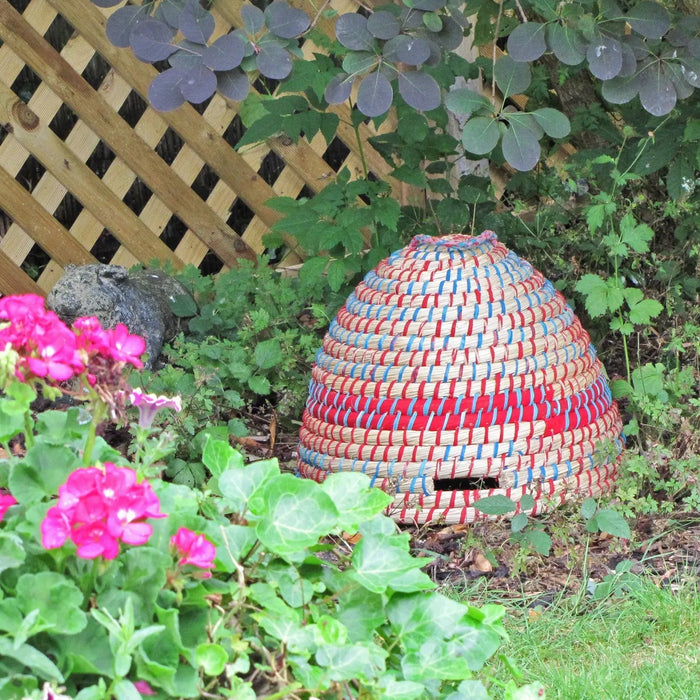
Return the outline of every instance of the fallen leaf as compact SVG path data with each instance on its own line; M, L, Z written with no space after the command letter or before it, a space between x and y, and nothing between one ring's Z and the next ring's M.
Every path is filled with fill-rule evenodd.
M476 552L476 553L473 559L473 566L477 569L482 572L489 572L493 571L493 566L491 562L480 552Z

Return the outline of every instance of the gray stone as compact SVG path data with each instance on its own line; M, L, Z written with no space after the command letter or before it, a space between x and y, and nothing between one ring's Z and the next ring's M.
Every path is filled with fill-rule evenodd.
M180 295L189 295L187 289L173 277L161 271L150 269L144 269L131 272L123 266L107 264L90 264L81 266L67 265L63 276L56 284L47 298L47 306L69 325L77 318L87 316L96 316L104 328L113 328L119 323L126 325L130 332L145 337L149 359L145 366L151 367L158 357L164 343L173 339L179 330L179 319L171 311L169 301Z

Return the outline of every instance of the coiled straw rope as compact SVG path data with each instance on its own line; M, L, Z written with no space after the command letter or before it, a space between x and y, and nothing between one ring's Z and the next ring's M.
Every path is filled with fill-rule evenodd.
M469 522L486 516L477 509L479 499L501 493L516 502L529 493L536 504L526 512L536 514L572 498L600 494L612 488L624 442L621 419L589 337L561 294L538 272L486 231L477 237L458 235L436 238L420 236L382 262L360 283L331 324L315 363L301 429L298 465L300 475L321 481L331 472L351 470L368 474L374 484L395 496L392 516L401 522Z

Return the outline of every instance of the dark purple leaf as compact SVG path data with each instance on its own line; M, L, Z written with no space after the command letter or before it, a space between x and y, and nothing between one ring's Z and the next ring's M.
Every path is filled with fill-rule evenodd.
M649 56L649 47L647 42L640 36L634 34L630 34L619 37L623 47L627 47L631 49L636 60L640 61ZM624 55L623 57L623 63L624 61Z
M170 68L154 78L149 87L148 98L151 105L158 111L170 111L177 108L185 103L186 101L180 89L180 85L183 79L185 72L177 68Z
M279 80L286 78L291 73L292 67L292 61L291 56L285 48L274 42L267 42L259 46L260 50L256 57L256 65L262 75L268 78Z
M644 0L630 9L626 16L626 21L629 23L633 30L648 38L655 39L659 39L669 30L671 22L670 16L667 10L655 2Z
M528 171L534 168L539 160L541 151L539 143L534 133L529 129L518 123L510 123L508 128L503 136L501 145L504 158L515 169L521 171Z
M622 55L622 66L617 77L628 77L637 72L637 60L634 51L631 46L626 43L621 43Z
M542 129L552 138L561 138L565 137L570 133L571 127L569 120L563 113L558 110L551 108L540 108L531 113L532 115Z
M118 4L120 4L121 0L91 0L94 5L101 8L108 8L116 6Z
M514 61L508 54L498 59L494 67L494 76L496 83L503 94L509 96L522 93L529 87L531 80L531 72L528 64Z
M538 140L545 134L544 130L532 113L520 112L514 107L507 107L504 111L503 116L507 119L509 126L513 126L514 124L518 127L530 130Z
M509 36L507 42L507 49L510 56L517 62L526 62L533 61L541 57L545 52L547 47L545 40L545 25L537 22L528 22L516 26Z
M346 73L340 73L332 78L325 90L324 95L325 101L329 104L339 104L345 102L350 96L354 79Z
M388 79L378 72L374 72L363 78L358 89L357 103L357 107L362 114L369 117L374 117L379 116L387 112L391 105L393 98L393 91Z
M682 67L679 63L665 62L665 68L669 77L673 83L678 99L685 99L691 96L694 91L693 87L685 80Z
M669 113L675 105L677 100L677 94L671 80L664 69L663 65L659 63L654 63L640 74L639 83L639 95L643 108L654 116L663 116Z
M264 10L264 14L266 21L266 26L271 33L283 39L290 39L298 36L307 30L310 25L310 19L306 13L300 9L294 8L282 0L275 0Z
M209 98L217 90L217 78L213 71L203 65L201 65L190 70L185 73L180 84L180 88L183 95L189 102L197 104L202 102Z
M440 106L441 100L441 96L440 87L433 77L420 71L409 71L399 73L398 84L398 89L401 96L407 104L417 110L424 111L429 111Z
M684 80L692 86L700 89L700 60L688 57L683 57L681 60L681 69Z
M398 35L400 28L400 24L397 18L390 12L383 10L378 10L369 15L367 22L367 30L375 37L382 40L388 40Z
M481 117L477 116L468 120L464 126L462 136L462 143L468 152L478 155L482 155L491 152L497 144L500 137L500 133L497 120L493 118Z
M694 36L688 43L686 48L690 55L697 59L700 59L700 38Z
M225 96L236 101L242 101L247 96L250 89L250 81L247 75L238 68L232 70L218 73L216 74L217 80L217 88L220 93Z
M598 35L588 47L586 55L588 60L590 69L594 76L601 80L609 80L617 76L622 68L622 49L619 41L611 37Z
M450 92L445 99L445 104L448 109L457 114L468 115L485 109L489 110L493 109L490 101L483 95L475 91L468 88L458 88Z
M388 56L389 53L397 58L389 60L396 60L411 66L417 66L428 60L431 54L430 45L427 41L418 37L413 37L405 35L401 35L396 37L386 44L385 49L385 56ZM388 45L391 44L391 49Z
M558 60L567 65L578 65L585 59L586 51L586 45L582 36L579 31L567 25L561 25L555 22L547 25L546 36L548 45L554 53Z
M246 44L240 37L234 34L228 34L218 38L215 42L205 49L202 55L202 60L204 64L213 70L220 71L225 71L230 70L239 66L245 54Z
M133 6L125 6L117 10L107 19L106 26L106 36L114 46L121 48L125 48L130 46L130 36L132 31L139 23L148 19L147 11L141 7Z
M423 26L422 16L422 12L417 12L412 9L407 8L403 8L400 17L400 21L404 29L416 29Z
M241 15L245 30L251 36L260 32L265 25L265 17L263 11L251 4L246 3L241 6Z
M175 29L179 29L180 17L183 8L182 3L177 0L163 0L157 7L153 15L154 18L159 19Z
M617 77L602 83L601 92L604 99L613 104L624 104L632 100L639 93L639 74L625 77Z
M432 34L432 38L440 47L446 51L451 51L460 46L464 37L464 32L461 26L452 17L442 17L442 29L438 32Z
M166 59L179 48L172 42L176 32L163 22L153 19L147 19L138 23L131 33L130 44L133 52L138 59L150 63Z
M373 50L375 46L375 42L374 38L367 28L367 18L355 13L348 13L339 16L335 25L336 39L345 47L352 50Z
M172 67L176 67L185 70L189 70L197 66L202 65L202 55L206 48L204 45L182 40L177 44L180 49L174 53L168 58L168 62Z
M212 14L201 6L198 0L186 0L179 21L179 28L186 39L195 42L205 44L215 29L215 20Z
M412 8L416 10L421 10L430 12L438 10L442 8L447 4L447 0L415 0L411 4Z
M344 71L352 76L356 76L369 70L375 66L378 60L376 54L365 52L352 52L347 55L343 61L342 66Z

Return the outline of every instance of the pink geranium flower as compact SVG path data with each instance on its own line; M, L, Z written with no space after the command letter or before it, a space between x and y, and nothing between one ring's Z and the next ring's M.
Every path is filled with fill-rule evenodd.
M138 408L139 412L139 427L148 428L151 426L156 413L162 409L172 409L179 413L182 409L181 399L179 395L174 397L159 396L155 394L146 394L139 388L134 388L129 397L132 404Z
M115 361L129 363L139 369L143 367L140 357L146 350L145 340L140 336L130 334L128 328L123 324L117 324L115 328L109 332L109 351L111 356Z
M70 538L77 548L78 556L89 559L101 556L107 559L114 559L119 551L119 541L132 545L146 544L152 533L152 527L145 519L167 517L160 510L159 500L148 482L138 482L136 473L128 467L117 467L112 463L105 463L104 468L89 467L76 470L59 489L59 498L55 505L49 509L41 525L42 543L47 550L60 547Z
M214 568L214 560L216 553L215 546L202 535L199 535L184 527L180 527L176 534L172 536L170 542L171 546L175 548L181 556L177 563L181 566L190 565L203 569L210 569ZM212 575L207 571L202 577L207 578Z
M142 695L151 696L157 694L150 686L146 681L141 680L133 683L134 686L138 692Z
M2 520L7 510L12 506L17 504L16 498L9 494L4 495L0 495L0 523Z
M0 299L0 319L10 322L0 330L0 346L5 347L9 346L20 356L15 368L15 376L23 382L38 378L61 382L83 372L85 368L78 353L76 337L66 325L52 312L45 309L43 297L31 295L10 296Z

